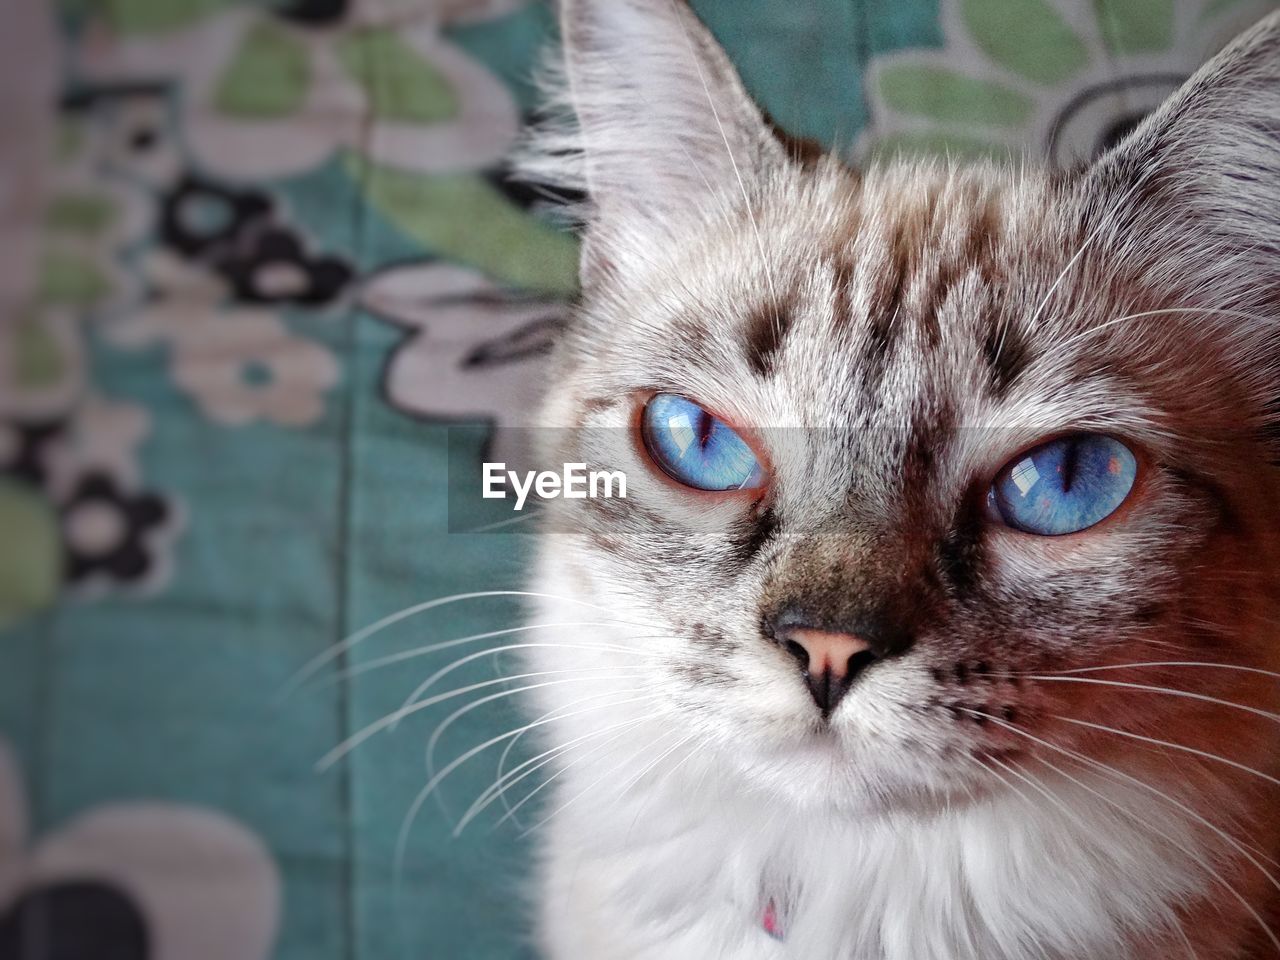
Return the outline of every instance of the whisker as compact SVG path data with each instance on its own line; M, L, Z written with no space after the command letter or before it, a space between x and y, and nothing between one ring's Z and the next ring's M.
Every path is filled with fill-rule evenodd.
M1034 757L1038 762L1046 766L1052 771L1115 808L1123 815L1131 819L1172 845L1194 861L1215 881L1239 901L1257 922L1265 934L1280 948L1280 942L1262 917L1240 892L1203 858L1167 833L1151 825L1147 819L1077 779L1043 757ZM1172 923L1172 927L1177 931L1190 951L1190 944L1180 924ZM1255 862L1255 866L1270 879L1270 874ZM1204 820L1204 825L1213 827Z
M611 768L582 790L575 794L545 817L526 830L520 836L521 840L526 838L535 831L545 825L562 812L594 789L623 765L634 760L644 748L625 758L618 764ZM669 750L664 751L653 763L659 762L676 749L693 739L694 734L690 734L680 740ZM640 771L641 777L654 765L650 764Z
M1270 711L1194 692L1159 686L1120 681L1105 680L1075 676L1024 674L1020 674L1022 679L1046 682L1076 683L1128 689L1140 692L1159 693L1213 704L1249 713L1273 721L1280 722L1280 713Z
M967 712L985 719L1058 753L1126 780L1187 813L1191 818L1214 833L1244 856L1269 881L1280 891L1280 882L1234 837L1193 810L1152 785L1069 749L1035 736L990 714L963 708ZM1042 757L1036 757L1037 761L1113 806L1126 816L1165 839L1195 860L1201 859L1152 825L1145 819L1077 780ZM1202 863L1203 868L1237 898L1258 923L1265 934L1280 951L1280 940L1265 921L1249 903L1209 865Z
M698 753L696 745L686 755L666 771L660 773L655 783L665 779L671 779L680 768ZM652 796L652 792L643 799L637 808L627 832L625 839L629 840L631 834L639 820L648 801ZM664 759L664 755L640 773L632 782L624 786L619 799L625 797L627 792L631 789L659 762ZM692 734L680 744L668 751L667 756L680 746L688 743L696 737ZM707 770L704 766L703 775L698 778L700 783Z
M594 746L580 757L575 758L553 773L527 794L513 806L508 806L504 815L493 824L492 830L496 830L509 820L514 819L519 810L557 779L578 764L585 761L602 749L613 743L625 735L630 728L653 720L661 711L654 712L613 725L600 731L580 737L558 749L556 755L544 760L546 752L533 759L541 761L504 787L487 800L484 806L488 806L502 796L517 782L524 779L555 760L570 747L590 737L622 727L622 730L602 743ZM661 695L655 695L654 699L659 699ZM510 772L515 773L519 767ZM485 808L482 806L477 814Z
M1015 785L1011 783L998 772L985 765L977 759L961 752L959 755L981 770L984 776L993 776L998 780L1012 793L1019 797L1029 808L1035 806L1029 797ZM971 798L975 796L970 787L970 794ZM995 757L989 758L994 761Z
M1277 862L1251 844L1246 844L1200 814L1188 805L1156 787L1140 779L1064 746L1047 741L991 715L978 711L966 710L976 715L980 715L1006 729L1077 762L1085 764L1106 775L1126 781L1181 811L1196 822L1212 832L1247 859L1280 892L1280 881L1253 857L1255 853L1277 866Z
M1015 768L996 757L992 756L990 760L1012 775L1021 779L1043 796L1067 817L1081 827L1086 827L1078 812L1070 810L1062 800L1028 774L1024 774Z
M1058 671L1039 671L1046 676L1057 677L1085 673L1121 670L1135 668L1193 667L1211 668L1253 674L1280 680L1280 672L1245 666L1207 661L1144 661L1119 664L1110 664L1076 668ZM1006 673L998 676L1007 677L1032 678L1032 674L1020 673Z
M426 749L426 767L429 776L435 777L435 752L440 741L446 732L457 720L488 702L501 698L506 694L500 693L487 696L458 708L438 725L429 737ZM635 675L605 672L605 676L595 677L570 678L574 680L606 681L612 679L633 679L644 676L642 672L637 671ZM554 722L558 717L546 719L546 723ZM524 689L539 689L540 685L535 685ZM569 681L554 681L555 685ZM617 696L618 691L606 691ZM596 673L603 672L596 667Z
M439 651L475 642L539 629L566 628L585 626L632 626L624 621L602 622L576 622L532 624L475 634L449 641L424 646L363 662L319 682L323 686L355 678L386 666L390 666L430 655ZM643 653L624 646L597 642L589 647L593 649L640 655ZM574 649L582 649L583 645L573 645L553 643L546 643L542 646L553 647L565 646Z
M491 738L465 752L431 777L415 797L407 813L397 837L395 852L395 873L398 878L401 873L412 824L424 804L434 791L450 774L469 760L500 742L553 721L549 718L530 722L520 727ZM589 712L613 705L620 705L646 699L646 697L601 704L579 710L569 716Z
M1129 321L1155 315L1172 314L1204 314L1209 313L1258 321L1274 322L1275 321L1242 311L1221 308L1199 307L1169 307L1143 311L1129 314L1100 323L1069 338L1056 346L1054 350L1062 352L1080 340L1096 334L1107 328Z
M1180 651L1187 653L1193 653L1197 651L1190 644L1177 642L1166 640L1160 640L1147 636L1134 637L1134 642L1140 645L1144 646L1157 648L1161 650Z
M559 719L563 716L562 711L571 709L579 704L613 696L613 690L602 693L586 696L566 705L558 706L540 716L539 721L548 718ZM506 763L510 754L525 734L522 733L510 741L505 746L499 759L497 770L499 779L503 778ZM511 808L506 799L504 789L498 796L507 812L511 812ZM661 699L661 693L653 693L649 699L656 700ZM655 712L647 716L655 716Z
M538 516L543 512L541 508L530 507L528 512L522 512L513 517L482 525L462 532L466 534L483 533L505 528Z
M1034 329L1038 323L1048 303L1062 282L1080 259L1097 238L1105 227L1113 225L1108 217L1102 217L1098 223L1069 260L1048 290L1028 322L1028 327ZM1117 205L1117 209L1136 192L1139 180L1128 189Z
M523 734L508 742L500 755L497 767L497 775L500 779L504 776L506 764L510 755L523 736ZM557 706L537 719L542 719L555 716L564 708ZM505 798L505 790L499 797L506 811L510 811L510 805Z
M394 624L436 608L467 600L503 597L522 597L559 600L576 604L610 614L612 610L577 598L533 591L509 590L492 590L462 593L419 603L390 614L359 630L314 657L304 665L284 687L279 699L286 699L319 670L360 643ZM651 629L659 624L646 624Z
M445 676L475 660L502 653L526 649L552 648L557 649L573 649L593 652L603 650L630 654L640 659L652 661L658 659L653 654L624 647L612 647L601 644L535 643L509 644L476 652L463 657L440 669L419 684L405 700L400 708L402 712L408 711L419 697ZM657 639L657 636L629 638L636 640Z
M540 671L483 681L452 690L417 703L407 710L397 710L364 727L325 754L316 764L317 771L322 772L328 769L341 758L378 733L392 726L405 716L419 712L446 700L477 690L522 679L576 672L576 670L554 670L550 671ZM583 672L603 673L604 676L571 677L567 679L525 686L482 698L469 706L474 708L502 697L564 683L594 681L609 678L616 675L599 668L583 668Z
M1052 719L1132 739L1152 745L1176 750L1232 767L1280 787L1280 779L1248 766L1244 764L1216 754L1183 744L1151 737L1084 720L1051 714Z

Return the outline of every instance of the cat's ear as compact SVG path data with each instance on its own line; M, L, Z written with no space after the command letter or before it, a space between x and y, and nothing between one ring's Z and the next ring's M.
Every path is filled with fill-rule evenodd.
M786 163L786 153L763 115L749 97L727 55L683 0L560 0L563 58L562 97L575 119L571 129L553 127L534 136L521 166L547 180L564 182L566 165L576 164L580 184L588 194L584 280L639 252L635 245L659 244L717 201L753 190L770 169Z
M1188 298L1209 300L1216 306L1280 317L1280 14L1269 15L1226 47L1120 144L1098 159L1084 179L1085 195L1098 214L1114 223L1124 256L1149 261L1164 281L1186 287Z

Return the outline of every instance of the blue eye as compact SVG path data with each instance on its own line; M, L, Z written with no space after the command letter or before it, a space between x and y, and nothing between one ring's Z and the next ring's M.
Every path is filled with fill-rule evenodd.
M1028 533L1048 536L1074 533L1095 525L1113 513L1125 501L1134 486L1138 463L1132 452L1117 440L1099 434L1080 434L1049 441L1019 457L1004 468L995 480L989 496L994 509L1006 524Z
M692 401L674 394L658 394L649 400L642 413L641 432L646 449L653 460L662 470L678 482L700 490L721 491L755 488L763 484L763 470L748 444L729 426Z

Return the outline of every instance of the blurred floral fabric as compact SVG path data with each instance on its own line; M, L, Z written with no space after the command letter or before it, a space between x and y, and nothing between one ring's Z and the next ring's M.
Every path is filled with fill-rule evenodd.
M435 597L521 589L529 551L523 537L461 534L450 508L451 457L477 464L496 426L526 423L576 287L577 241L557 226L553 198L510 180L504 157L537 106L532 79L555 18L543 3L513 0L13 0L0 47L0 480L0 958L94 955L155 960L527 957L520 831L449 833L457 813L494 780L494 766L460 769L436 807L422 805L424 723L367 743L331 772L316 774L313 761L396 706L438 662L422 646L512 626L520 613L512 596L464 598L397 623L357 646L334 646L367 624ZM694 0L771 114L794 133L815 138L861 162L905 152L1008 157L1025 152L1065 168L1114 143L1221 43L1275 4L1261 0ZM519 724L509 697L452 720L454 755ZM302 665L329 658L305 689L279 697ZM502 665L479 662L474 680L491 681ZM459 449L448 427L472 424Z

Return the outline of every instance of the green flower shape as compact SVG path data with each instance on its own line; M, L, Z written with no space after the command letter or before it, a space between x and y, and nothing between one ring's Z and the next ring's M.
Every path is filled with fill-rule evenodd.
M56 597L61 578L61 546L56 517L49 502L27 486L0 479L0 527L6 531L7 549L0 550L0 629L51 604Z
M117 259L125 246L145 233L151 216L147 199L136 191L101 175L95 164L97 147L104 134L84 121L71 120L63 124L44 213L43 248L38 277L37 302L55 308L96 313L113 311L139 299L137 285Z
M498 161L509 149L518 129L518 111L511 94L496 76L442 36L440 19L385 0L295 0L291 3L228 6L218 0L180 3L186 17L163 16L160 1L128 0L135 13L132 20L109 17L98 23L93 42L83 46L78 66L83 80L105 84L176 79L180 84L180 113L185 141L203 169L227 178L265 179L307 172L344 149L399 169L423 172L450 172L479 169ZM151 29L137 29L139 19Z
M45 180L39 199L40 225L23 236L19 262L31 264L21 275L22 286L13 293L19 304L7 324L0 324L0 416L56 417L73 407L85 390L86 374L83 319L113 313L140 299L137 281L121 265L118 256L125 244L143 232L148 215L145 201L134 192L97 176L84 124L71 122L61 129L50 177Z
M1005 158L1030 151L1041 154L1053 165L1063 169L1096 154L1127 132L1232 36L1276 6L1273 0L1094 0L1088 4L1065 0L942 0L939 14L946 45L937 50L913 49L877 57L866 81L874 122L863 138L862 151L873 156L928 154Z

